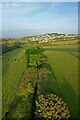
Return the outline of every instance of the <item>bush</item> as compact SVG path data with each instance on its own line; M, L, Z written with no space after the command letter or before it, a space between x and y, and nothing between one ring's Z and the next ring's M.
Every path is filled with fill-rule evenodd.
M36 117L40 118L41 117L47 119L53 119L51 120L60 119L68 119L70 116L68 109L67 105L66 107L66 102L65 104L63 100L62 102L62 99L53 94L51 94L44 96L42 95L38 96L38 100L36 102L36 113L35 111Z

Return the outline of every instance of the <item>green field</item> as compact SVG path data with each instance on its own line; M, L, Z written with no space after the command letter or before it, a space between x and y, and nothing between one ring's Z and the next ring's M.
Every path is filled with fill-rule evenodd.
M57 42L53 43L59 45L57 46L43 46L44 50L45 48L44 54L47 58L47 61L39 71L39 80L38 90L39 94L45 94L54 93L59 96L66 102L70 112L72 118L77 118L78 116L78 74L78 57L79 59L77 45L74 45L78 42L76 41L72 43L72 41L65 41L65 45L64 46L64 42ZM7 53L3 54L2 67L2 75L3 79L2 84L2 91L3 99L2 103L3 107L2 106L3 112L3 118L5 114L9 109L11 105L12 104L10 103L15 104L14 108L11 114L10 113L10 117L19 118L21 118L22 117L20 113L23 105L24 107L22 108L26 109L26 111L24 110L29 118L32 113L30 112L31 108L31 104L33 96L33 92L30 91L35 91L34 90L34 86L33 83L35 83L36 79L36 69L30 69L26 68L26 63L25 48L18 48L9 52L5 52ZM25 105L24 103L21 107L20 105L21 103L18 104L18 98L16 93L21 89L19 88L20 84L23 84L23 87L27 84L27 88L25 90L28 92L24 94L30 94L31 94L29 99L26 95L25 101L26 99ZM24 89L22 88L21 90L24 93ZM29 88L30 90L29 92L28 90ZM25 80L25 81L22 80L26 79Z
M49 50L49 49L45 51L45 55L47 56L52 69L53 69L55 77L57 84L58 90L59 88L60 93L57 92L57 94L59 94L65 101L68 105L71 112L72 117L75 117L76 119L78 112L78 59L77 57L72 55L72 54L69 53L72 52L75 54L77 54L77 48L74 52L74 49L68 50L65 49L60 51L60 49L58 50L59 49L54 50L56 49Z
M18 49L14 50L10 52L6 53L3 55L2 68L2 74L3 72L2 77L3 77L2 86L3 99L2 103L3 107L3 116L5 112L7 112L9 105L13 100L15 98L15 94L18 88L20 80L22 73L25 69L25 62L26 64L25 59L26 61L25 57L25 53L24 49Z

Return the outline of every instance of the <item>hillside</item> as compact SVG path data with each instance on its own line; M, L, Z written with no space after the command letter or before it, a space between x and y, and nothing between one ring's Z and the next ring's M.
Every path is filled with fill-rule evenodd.
M51 41L47 42L32 41L25 37L25 38L18 39L17 41L11 40L3 41L3 51L4 49L2 60L2 68L3 86L2 90L3 94L3 102L2 100L3 110L3 118L13 118L22 119L20 118L32 119L32 117L41 117L36 115L35 116L35 111L37 111L37 107L36 102L38 96L43 95L56 94L54 95L59 96L55 99L61 98L64 104L66 103L67 108L68 106L69 113L67 117L76 118L78 118L78 67L78 61L79 57L78 50L78 41L75 37L75 39L70 38L70 40ZM50 109L52 109L55 107L53 106L54 107Z

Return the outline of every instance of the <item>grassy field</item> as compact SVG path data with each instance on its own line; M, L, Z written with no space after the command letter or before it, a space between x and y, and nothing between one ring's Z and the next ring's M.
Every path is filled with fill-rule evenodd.
M37 80L36 76L37 74L36 69L32 68L26 68L26 64L27 62L25 52L25 50L21 48L5 53L3 56L2 68L3 70L3 76L2 74L3 80L2 84L3 86L2 91L3 99L2 104L2 108L3 118L5 118L5 114L8 113L8 118L18 118L20 119L25 117L27 119L31 119L32 115L32 110L33 100L35 84Z
M54 93L59 96L66 102L70 112L71 116L71 117L76 118L78 115L78 72L78 60L79 56L78 51L77 40L73 40L71 41L65 41L46 43L42 43L46 45L41 45L45 50L44 54L47 56L47 61L39 71L39 83L38 87L39 91L38 90L39 94L45 94ZM24 114L25 112L28 117L30 117L32 111L30 112L32 105L32 103L31 105L33 95L34 94L30 93L33 89L34 92L34 85L36 78L36 70L34 70L26 68L26 62L25 49L26 47L24 46L25 48L19 48L9 52L3 54L2 63L2 78L3 76L2 87L3 99L2 103L3 107L2 106L3 112L3 116L9 109L11 105L11 103L15 105L9 117L20 118L22 117L21 114L21 112L24 117ZM18 91L24 95L24 93L26 94L26 98L25 97L26 102L22 105L20 104L22 104L19 100L19 98L16 93ZM19 87L21 83L23 87L22 87L21 91ZM29 93L31 94L29 98L27 95ZM26 93L24 91L24 87L26 91ZM25 81L23 80L24 78L25 80ZM26 84L26 88L25 86Z
M79 115L77 115L78 113L78 105L77 107L78 103L78 57L76 57L77 55L77 49L63 49L63 47L60 51L60 48L54 49L48 48L47 50L46 48L45 54L48 58L49 64L50 62L51 67L54 72L54 74L56 81L55 81L57 85L57 89L60 91L56 93L63 98L63 99L67 104L71 113L71 116L75 118ZM54 89L55 91L55 86ZM71 54L72 53L74 54Z
M3 90L2 88L3 98L2 104L3 106L3 115L8 111L9 105L13 100L15 98L15 94L18 88L20 80L22 73L25 69L26 64L25 60L26 61L25 57L25 53L24 49L17 49L15 50L14 50L10 52L6 53L3 55L2 68L3 73L2 75L3 79L2 83L3 87L2 86Z
M37 72L36 74L36 69L31 68L27 68L22 75L21 81L19 85L18 90L16 92L14 100L13 100L11 104L10 102L9 111L8 109L9 113L8 118L16 118L20 119L22 118L31 119L32 117L32 112L33 100L34 94L35 82L37 81L36 78L37 80L36 76Z
M78 43L78 40L71 40L65 41L67 40L61 41L63 40L59 41L55 41L47 42L45 44L45 42L38 44L41 45L43 47L51 47L54 48L52 47L57 48L72 48L77 47Z

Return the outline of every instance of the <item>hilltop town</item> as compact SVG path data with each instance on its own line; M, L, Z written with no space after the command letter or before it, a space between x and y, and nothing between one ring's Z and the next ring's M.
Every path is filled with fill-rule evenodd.
M30 36L29 39L29 40L34 41L38 41L39 43L44 42L56 41L61 40L65 40L74 39L78 36L73 34L67 34L69 35L65 34L51 33L52 34L49 33L46 34L34 36Z

